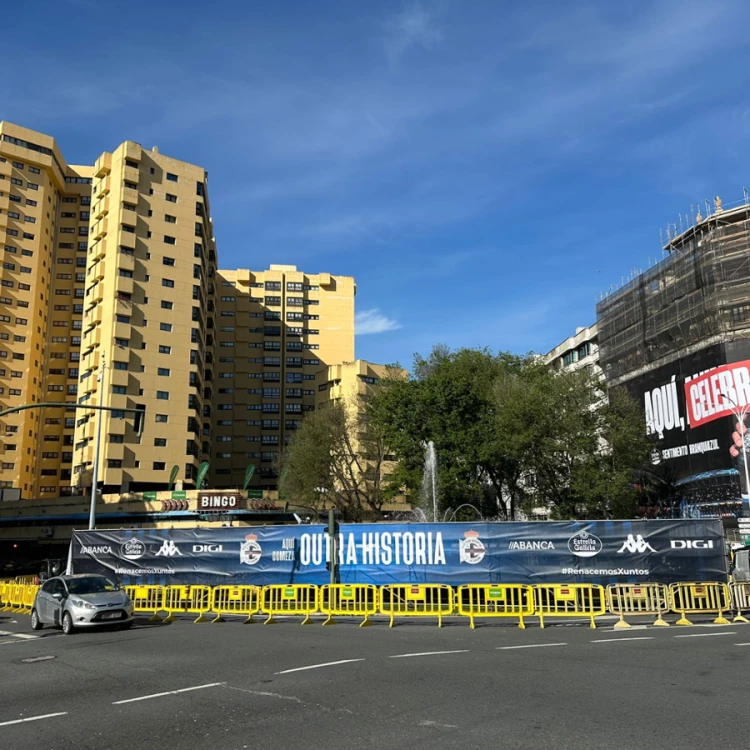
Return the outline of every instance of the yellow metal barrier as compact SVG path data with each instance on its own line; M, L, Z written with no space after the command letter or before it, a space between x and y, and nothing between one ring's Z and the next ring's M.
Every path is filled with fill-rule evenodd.
M619 621L613 627L617 629L632 627L624 619L625 614L657 616L657 620L653 624L657 626L668 626L669 624L663 619L662 614L670 610L669 589L667 585L655 583L648 583L644 584L615 584L607 587L607 602L610 613L620 617Z
M310 615L318 611L319 590L317 586L309 584L272 585L264 587L262 592L263 604L262 609L268 616L264 624L274 624L274 615L304 615L304 619L301 624L305 625L311 622Z
M364 618L359 627L373 625L368 618L378 612L378 590L376 586L368 584L333 584L321 586L319 604L321 612L329 616L323 625L335 624L333 617L339 615L360 616Z
M253 623L253 615L260 611L260 601L262 589L256 586L236 586L225 585L213 587L211 611L217 614L213 622L224 622L223 615L242 615L246 617L245 623Z
M207 621L205 614L211 610L211 587L199 585L191 586L179 585L164 586L163 609L168 613L163 622L172 622L175 618L175 613L190 613L199 615L193 622L198 623Z
M671 610L681 616L676 625L692 625L685 614L716 613L717 617L713 622L717 624L728 624L729 622L722 614L731 609L731 604L729 587L725 583L711 582L691 582L687 583L675 583L670 586Z
M749 623L748 619L743 615L743 611L750 611L750 582L735 582L730 585L733 608L736 614L732 622L740 622Z
M459 587L457 591L457 610L459 614L470 618L470 628L475 629L475 617L519 617L519 628L526 628L524 617L534 615L534 603L533 590L530 585L514 584L467 584Z
M606 598L604 589L601 585L587 584L534 584L535 609L540 621L540 627L544 628L544 616L565 617L590 617L590 628L596 628L595 617L604 615L606 611Z
M454 612L454 593L452 588L445 584L392 584L381 587L380 594L380 612L390 617L389 627L393 627L395 617L410 616L436 616L438 620L438 626L442 628L442 618Z
M159 585L126 585L123 588L133 603L134 607L134 612L145 613L151 613L150 621L161 621L158 612L164 610L164 587Z
M5 609L15 612L21 613L23 609L23 603L24 585L19 583L14 583L11 590L10 597L10 606Z
M21 612L25 614L30 614L34 604L39 585L33 584L24 585L23 589L22 606Z
M14 581L19 584L26 585L34 585L37 581L37 577L33 575L27 575L23 576L17 576Z
M0 611L3 611L9 608L11 591L12 589L12 583L3 580L0 584Z

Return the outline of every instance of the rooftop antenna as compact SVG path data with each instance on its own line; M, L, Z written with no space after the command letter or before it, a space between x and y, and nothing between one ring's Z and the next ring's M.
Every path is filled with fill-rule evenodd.
M680 233L681 235L683 231L682 216L680 212L678 215L679 217Z
M711 213L710 203L708 199L705 199L706 217L710 217Z
M748 205L750 202L750 196L746 187L743 186L743 192L745 205Z

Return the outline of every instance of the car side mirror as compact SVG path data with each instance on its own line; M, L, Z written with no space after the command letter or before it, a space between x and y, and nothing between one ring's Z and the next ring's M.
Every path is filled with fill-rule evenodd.
M57 592L52 594L52 598L57 599L55 600L60 600L64 597L63 596L61 593Z

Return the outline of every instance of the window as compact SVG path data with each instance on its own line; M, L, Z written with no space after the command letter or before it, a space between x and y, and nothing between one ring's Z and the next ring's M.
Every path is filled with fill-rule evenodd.
M118 459L109 459L108 458L107 463L108 468L121 468L122 466L122 461Z
M281 296L265 296L265 304L268 306L281 306Z
M265 281L265 291L281 291L281 282L269 281Z
M126 395L128 389L124 386L113 385L115 386L112 386L112 392L113 394L122 395Z
M152 467L153 465L153 470L157 471L161 471L165 470L165 462L153 462Z
M177 195L167 194L166 195L165 197L168 202L175 203L177 203Z
M170 301L161 300L161 308L164 309L172 310L173 308L173 303Z
M118 444L122 444L124 441L123 435L114 434L110 434L109 437L109 442L111 443Z
M128 347L129 345L129 340L127 339L119 338L115 338L115 344L119 347Z
M281 342L275 341L264 341L264 350L271 351L281 351Z
M170 354L171 352L171 347L169 346L163 345L159 345L158 349L159 353Z
M167 423L168 421L168 415L164 414L156 414L155 417L155 422L160 423Z
M162 286L165 287L170 288L174 288L175 285L174 280L163 278L162 281Z
M158 376L162 376L169 377L170 375L170 369L168 368L158 368L157 370L157 374Z
M113 364L113 369L117 370L126 371L128 370L128 363L126 362L118 361L114 361Z
M222 302L236 302L236 297L232 296L222 296L221 299Z
M133 278L134 275L133 272L127 269L119 269L119 276L122 277L129 278Z
M263 333L267 336L281 336L281 326L265 326Z
M300 297L287 297L286 301L288 306L304 306L304 298Z
M166 214L165 215L165 222L175 224L176 222L176 217L172 215Z
M34 183L28 182L27 185L28 189L33 190L37 190L39 189L39 185Z
M161 322L160 325L160 330L163 331L171 332L173 327L170 323Z
M175 245L176 241L175 237L165 235L164 238L164 242L167 244L171 245Z
M178 176L175 174L167 172L166 175L166 179L169 181L176 182L174 183L178 182Z
M156 398L159 400L169 400L169 393L165 391L157 391L156 394Z

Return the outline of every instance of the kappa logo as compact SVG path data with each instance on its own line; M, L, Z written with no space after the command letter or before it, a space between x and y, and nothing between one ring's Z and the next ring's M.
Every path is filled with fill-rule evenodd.
M162 545L155 553L156 556L163 556L167 557L182 556L182 554L179 548L173 540L164 540Z
M240 551L240 562L249 565L254 565L261 559L262 553L262 548L257 539L257 535L253 534L249 534L245 538L246 541L241 544Z
M618 551L618 555L626 552L635 553L656 552L656 550L647 542L646 542L641 534L634 536L633 534L629 534L626 540Z
M471 530L464 532L465 539L459 541L460 562L464 562L470 564L477 564L482 561L486 553L486 549L479 537L478 532Z

